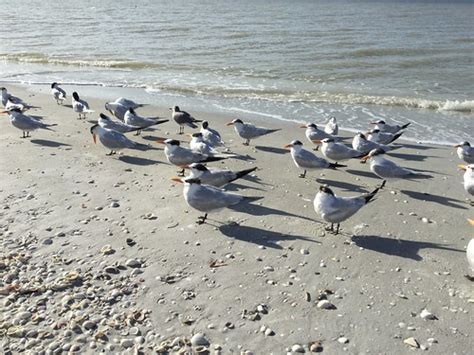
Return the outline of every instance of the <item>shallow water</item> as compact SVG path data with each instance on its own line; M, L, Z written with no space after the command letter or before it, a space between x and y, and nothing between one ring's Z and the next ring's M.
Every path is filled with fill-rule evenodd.
M473 1L271 1L139 1L132 5L126 0L45 2L21 0L2 4L0 11L2 19L2 40L0 44L0 80L5 83L47 84L54 81L70 84L142 88L138 95L143 101L169 106L177 104L188 110L226 112L243 118L262 117L273 119L323 122L335 115L344 129L365 130L369 121L378 116L393 122L413 122L405 136L421 141L440 142L455 142L471 138L474 131L473 59L474 51Z

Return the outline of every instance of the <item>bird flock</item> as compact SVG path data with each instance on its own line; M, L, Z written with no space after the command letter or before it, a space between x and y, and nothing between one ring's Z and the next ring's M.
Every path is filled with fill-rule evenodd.
M305 149L302 142L297 138L283 147L290 150L291 158L298 169L302 170L299 178L305 178L308 171L327 169L338 170L347 166L340 163L356 158L362 163L368 162L370 171L383 181L369 193L351 197L338 197L328 185L322 185L317 192L313 202L315 211L329 225L326 229L339 234L340 223L348 219L373 199L386 183L397 180L428 179L433 177L423 171L409 169L399 165L386 157L394 150L403 148L403 144L393 145L404 133L410 124L398 125L391 125L382 120L370 122L374 127L366 132L359 132L353 137L351 146L345 142L352 137L340 136L336 117L331 117L322 130L314 122L299 126L305 129L305 135L312 149ZM211 127L208 121L198 119L174 105L171 109L171 118L178 126L178 134L184 134L185 127L196 129L201 125L199 132L190 135L189 147L184 147L181 140L173 139L160 139L156 142L164 145L164 153L168 162L180 169L178 175L171 180L184 185L183 192L184 198L188 206L204 214L197 219L198 224L204 223L210 213L241 203L251 203L259 198L250 198L226 191L222 187L236 180L255 172L258 167L237 171L209 168L205 164L240 156L230 152L219 132ZM132 132L138 135L144 130L170 121L159 117L147 117L139 115L136 110L145 105L123 98L119 98L115 101L105 103L105 110L114 117L100 113L96 124L89 128L95 144L97 140L110 151L106 155L113 155L124 149L147 150L150 146L133 141L125 135ZM42 122L41 117L30 115L24 112L35 107L12 95L5 88L1 88L1 101L5 111L10 117L11 124L22 132L22 138L30 137L30 132L40 129L52 130L55 125ZM474 197L474 149L468 141L455 145L457 156L464 162L458 167L465 171L463 177L465 192ZM260 127L237 118L226 124L234 127L236 134L245 141L241 144L248 146L251 141L281 130ZM79 121L95 112L77 92L72 92L72 110L78 114ZM62 105L67 98L67 92L56 82L51 84L51 95L58 105ZM469 249L472 257L473 242L471 241ZM189 175L185 176L185 170L189 170Z

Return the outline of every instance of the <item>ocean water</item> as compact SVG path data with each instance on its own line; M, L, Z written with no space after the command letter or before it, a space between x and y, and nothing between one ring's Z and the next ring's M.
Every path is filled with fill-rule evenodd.
M208 0L138 1L115 0L73 1L15 0L1 3L0 80L3 84L21 83L43 88L54 80L89 93L95 87L95 94L107 96L102 87L132 87L135 99L165 106L178 105L187 110L222 112L243 118L278 119L322 123L334 115L344 128L355 131L368 129L367 123L375 118L382 118L390 122L413 122L405 136L412 139L427 142L450 143L473 139L474 129L474 2L468 1L274 0L212 1Z

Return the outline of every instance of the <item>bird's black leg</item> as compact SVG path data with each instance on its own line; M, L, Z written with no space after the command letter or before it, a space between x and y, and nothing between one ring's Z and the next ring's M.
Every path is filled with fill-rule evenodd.
M332 223L324 228L326 229L324 230L329 231L334 231L334 224Z
M339 229L340 225L341 224L337 223L335 235L336 233L336 235L339 234Z
M205 213L204 216L199 216L197 222L197 224L204 224L207 218L207 215L209 214Z
M30 132L28 131L27 130L26 137L30 137Z
M184 172L185 174L185 169L183 168L184 169L180 170L177 172L178 176L184 176L185 175Z
M306 174L306 170L305 169L303 173L298 176L301 178L305 178Z
M313 149L314 151L318 151L319 149L319 145L318 145L314 148Z
M113 154L113 150L111 150L110 153L105 154L108 156L111 156Z
M243 145L248 146L249 146L250 141L251 140L247 139L246 140L243 144Z

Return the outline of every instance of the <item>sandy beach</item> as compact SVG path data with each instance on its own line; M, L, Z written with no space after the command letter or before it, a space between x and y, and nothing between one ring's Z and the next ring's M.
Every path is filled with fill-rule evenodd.
M321 352L328 354L405 354L425 350L433 354L470 354L473 347L473 283L464 277L469 272L464 249L474 233L466 220L474 217L457 165L461 163L452 147L400 141L401 148L391 153L389 158L404 166L432 174L429 180L388 182L376 199L342 224L339 236L324 231L325 224L313 209L313 199L321 184L328 184L338 195L351 196L374 190L382 181L357 159L347 162L347 168L309 172L303 180L284 145L296 138L309 145L299 124L281 121L251 121L280 131L251 142L248 148L227 124L232 118L182 107L197 118L208 120L221 134L236 157L208 165L236 170L258 167L256 172L226 188L246 196L263 197L259 201L210 214L207 224L196 225L195 220L201 214L185 205L181 185L170 180L178 169L167 162L158 138L190 139L176 134L178 125L170 121L131 139L151 146L147 152L127 150L117 156L106 156L107 148L93 143L89 128L103 110L105 100L85 96L95 113L86 120L79 120L71 108L56 104L45 85L42 93L20 86L6 85L13 94L40 108L28 113L42 115L44 122L57 124L53 132L41 130L32 133L29 139L20 139L21 132L12 127L7 116L0 116L0 233L2 248L0 265L2 318L1 325L3 353L55 354L60 353L179 353L244 354L273 354ZM141 113L170 119L169 108L150 105L137 110ZM330 310L319 307L325 298L332 306Z

